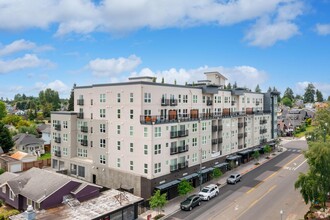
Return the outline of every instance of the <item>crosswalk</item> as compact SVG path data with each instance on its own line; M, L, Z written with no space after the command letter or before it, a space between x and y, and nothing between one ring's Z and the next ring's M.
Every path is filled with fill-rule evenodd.
M302 151L299 149L287 149L287 151L291 152L295 152L300 153Z

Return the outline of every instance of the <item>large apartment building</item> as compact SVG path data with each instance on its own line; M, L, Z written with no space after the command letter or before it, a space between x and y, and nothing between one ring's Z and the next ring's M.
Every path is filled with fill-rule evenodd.
M75 112L52 112L52 167L69 175L111 188L123 188L145 198L149 198L155 189L159 189L173 197L175 193L172 188L183 178L189 180L195 186L208 180L211 171L229 158L235 158L236 153L252 149L273 141L277 134L277 122L276 118L277 92L257 93L244 89L225 90L224 87L226 78L218 72L209 72L204 74L208 78L192 85L183 85L156 83L152 77L131 77L128 82L85 86L78 86L74 88Z

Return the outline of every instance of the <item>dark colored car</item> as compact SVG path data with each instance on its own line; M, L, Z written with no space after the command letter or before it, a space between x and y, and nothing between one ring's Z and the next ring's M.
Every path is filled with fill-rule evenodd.
M201 199L198 194L197 196L196 194L194 195L192 195L187 198L182 202L181 201L180 208L183 210L189 210L189 211L193 209L194 207L198 205L199 207L201 204Z

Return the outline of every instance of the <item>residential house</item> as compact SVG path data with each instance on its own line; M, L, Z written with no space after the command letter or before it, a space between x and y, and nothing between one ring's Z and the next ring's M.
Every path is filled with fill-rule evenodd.
M50 152L51 136L51 125L49 124L41 124L37 126L37 130L39 134L40 135L42 140L44 140L44 146L45 152Z
M0 169L2 169L8 172L13 172L11 173L20 172L22 171L22 161L16 159L4 154L0 156Z
M28 153L20 151L16 151L15 153L10 156L11 158L21 161L23 163L32 162L37 160L37 155L28 154Z
M35 209L39 210L43 209L47 209L61 205L66 197L71 197L81 202L98 196L102 187L73 178L65 175L42 169L36 168L32 168L27 171L20 174L15 174L8 172L6 172L0 176L0 198L7 204L19 210L25 210L30 204Z
M30 134L29 134L22 133L18 134L13 137L13 142L14 140L15 144L14 148L19 151L25 152L32 155L36 155L39 156L45 153L44 146L44 140L38 138L34 135Z

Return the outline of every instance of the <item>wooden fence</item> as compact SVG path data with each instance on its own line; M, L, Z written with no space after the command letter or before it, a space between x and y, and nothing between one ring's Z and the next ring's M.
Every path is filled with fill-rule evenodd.
M33 167L42 168L46 166L51 166L51 159L45 159L43 160L39 160L31 162L24 162L22 166L23 170L24 171L25 171Z

